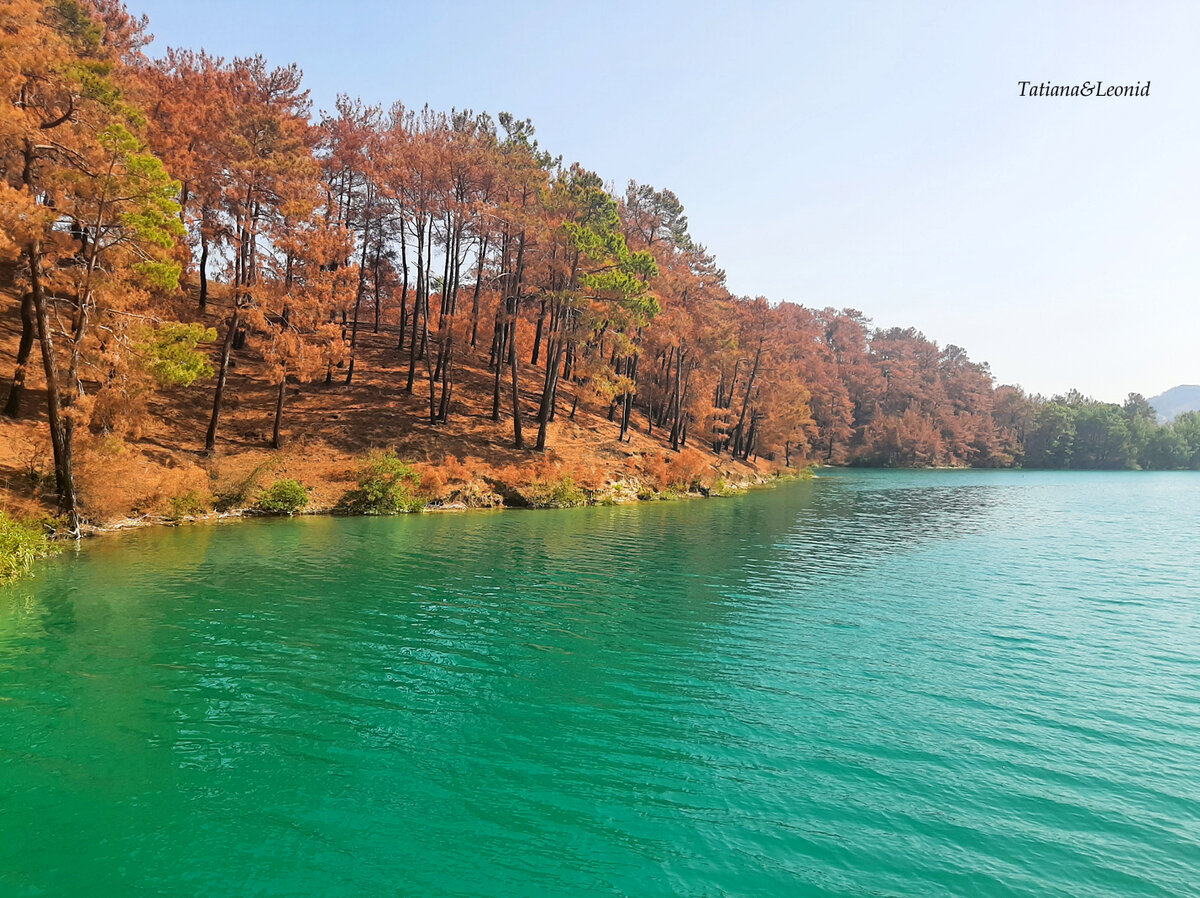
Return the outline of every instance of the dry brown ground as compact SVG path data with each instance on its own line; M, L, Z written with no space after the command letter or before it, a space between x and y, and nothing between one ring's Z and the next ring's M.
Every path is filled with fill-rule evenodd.
M353 483L360 460L374 449L389 449L420 466L433 499L452 499L455 487L472 480L491 489L569 474L584 488L601 492L617 483L657 487L680 466L703 467L706 481L720 477L733 483L765 479L775 468L764 461L754 465L718 458L701 445L683 455L671 452L660 432L647 436L645 417L635 412L630 441L620 443L618 425L607 420L607 408L589 407L581 402L574 421L568 420L572 388L565 384L557 422L550 424L547 453L514 449L510 409L504 407L501 423L491 421L492 374L487 370L485 335L491 328L481 323L480 351L465 350L459 364L450 422L436 426L428 424L428 383L420 364L413 395L406 394L407 354L396 351L396 325L386 321L379 334L373 334L370 320L360 333L353 385L344 385L345 370L335 370L334 384L312 383L289 387L283 428L284 449L269 448L276 390L266 379L253 336L244 352L235 353L214 456L201 453L212 402L213 380L153 395L139 433L121 439L95 434L80 435L78 450L79 484L85 513L96 525L108 525L133 517L171 514L171 500L195 490L197 495L219 494L247 481L263 487L276 478L293 477L310 488L311 510L329 509ZM39 349L35 346L20 420L0 416L0 503L9 511L26 517L53 512L52 465L45 416L44 383ZM19 301L13 289L0 290L0 405L7 396L20 334ZM522 399L527 443L536 437L535 413L542 372L527 363L533 331L527 326L520 335ZM179 299L179 318L223 327L223 304L211 301L208 313L200 317L190 297Z

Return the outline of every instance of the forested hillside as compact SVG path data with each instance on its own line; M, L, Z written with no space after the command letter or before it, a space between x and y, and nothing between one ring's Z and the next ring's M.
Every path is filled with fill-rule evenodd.
M313 112L297 66L270 67L262 58L219 59L200 50L174 49L155 61L144 55L148 24L111 0L0 0L0 73L6 97L0 113L0 237L11 364L3 436L10 491L51 494L69 532L88 518L147 509L129 479L158 477L157 501L177 500L172 487L204 507L216 492L187 470L217 483L246 458L302 445L291 464L327 462L342 471L369 449L395 448L482 469L540 464L561 481L563 461L640 481L670 467L707 467L718 477L753 462L906 465L1194 467L1200 462L1200 427L1188 415L1161 429L1141 396L1119 408L1074 395L1046 401L994 383L987 366L910 328L876 329L862 313L731 295L717 260L691 231L680 200L668 189L633 183L616 191L598 174L540 147L531 121L506 113L373 107L343 96L334 110ZM104 499L115 478L129 489Z

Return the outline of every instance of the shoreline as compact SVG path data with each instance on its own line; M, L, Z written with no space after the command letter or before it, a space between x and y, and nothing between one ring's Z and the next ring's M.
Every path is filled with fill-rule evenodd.
M107 524L86 524L81 529L79 542L126 532L161 527L179 527L263 518L330 517L393 517L428 514L456 514L476 512L537 511L646 504L655 502L737 497L752 490L776 486L782 483L816 479L817 464L800 468L784 469L727 483L717 489L710 487L682 490L629 489L630 483L621 483L626 489L594 490L581 501L562 505L534 505L526 503L502 501L497 503L472 505L462 502L446 502L435 500L417 510L375 514L341 510L335 506L324 506L291 514L267 512L250 505L225 511L175 517L161 514L151 514L122 518ZM54 545L65 545L73 540L69 538L53 538Z
M557 484L570 483L570 502L555 502L554 484L534 480L519 486L498 484L504 491L486 494L484 502L469 503L438 496L423 500L418 507L405 506L382 512L354 510L341 504L322 504L291 513L266 511L253 504L199 514L146 514L116 518L105 524L84 523L75 538L49 530L49 518L9 518L0 512L0 523L21 534L15 543L11 538L4 540L8 550L0 554L0 587L10 587L37 577L41 562L71 550L78 551L86 541L141 530L239 522L252 518L337 517L392 517L419 514L457 514L469 512L532 511L554 509L630 505L661 501L734 497L751 491L816 477L816 464L800 468L781 468L763 471L754 466L754 474L740 473L736 480L727 480L730 469L718 469L708 486L696 481L687 489L666 488L654 489L635 481L619 480L598 489L578 490L568 476L560 478ZM545 496L548 489L552 500L538 503L527 501L525 493L539 491ZM462 493L460 488L449 495Z

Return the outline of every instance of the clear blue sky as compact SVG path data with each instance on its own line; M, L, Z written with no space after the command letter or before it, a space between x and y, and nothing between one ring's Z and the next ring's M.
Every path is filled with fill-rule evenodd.
M1200 4L883 2L716 4L669 2L311 2L128 0L130 9L150 14L155 55L167 46L202 47L223 56L262 53L271 63L299 62L317 109L328 108L339 91L373 102L510 112L533 119L544 147L595 170L621 190L629 178L676 191L687 208L693 234L716 254L735 292L822 306L858 307L882 326L915 326L940 343L957 343L991 367L999 380L1049 394L1075 386L1102 399L1119 400L1130 390L1152 395L1178 383L1200 383ZM1020 98L1017 81L1152 83L1149 98Z

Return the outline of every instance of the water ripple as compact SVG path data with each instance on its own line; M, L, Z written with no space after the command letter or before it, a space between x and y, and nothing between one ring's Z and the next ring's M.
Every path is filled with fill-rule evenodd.
M0 596L0 894L376 895L983 895L1142 896L1200 894L1200 582L1200 481L1187 475L1027 474L1016 472L840 472L811 483L729 500L545 513L256 523L126 535L50 565L39 581Z

